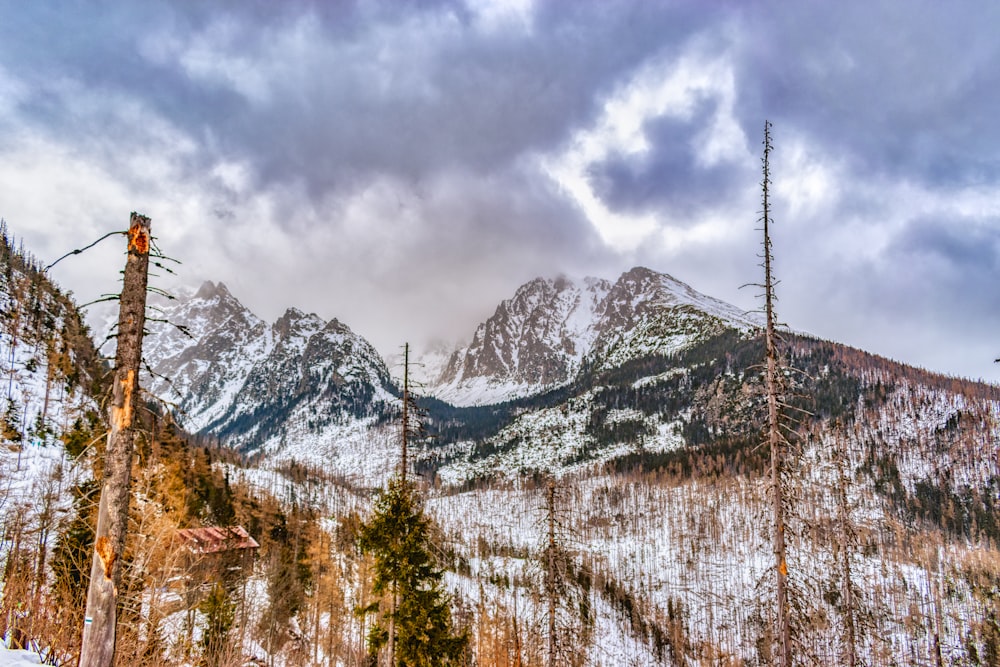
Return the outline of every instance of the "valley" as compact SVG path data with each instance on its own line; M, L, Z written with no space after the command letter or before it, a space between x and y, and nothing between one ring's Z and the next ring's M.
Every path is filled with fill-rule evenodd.
M756 665L772 663L768 456L761 434L764 427L761 320L660 273L638 266L616 279L538 279L523 286L450 355L440 355L426 386L407 397L408 476L427 516L454 624L467 637L466 665L567 665ZM164 321L151 324L144 345L148 392L135 469L122 656L137 665L212 664L363 665L371 621L373 559L357 545L380 489L399 473L404 385L371 344L345 324L290 308L272 324L259 319L221 283L210 283L159 306ZM869 665L994 664L1000 658L999 523L1000 388L932 373L829 341L783 330L790 440L788 544L797 661L847 665L848 647ZM95 477L102 463L103 366L73 305L5 234L3 359L9 380L2 469L4 520L4 611L8 630L30 631L55 664L71 664L83 613L79 606ZM241 570L217 593L177 569L181 552L170 537L179 528L240 525L259 543L251 571Z

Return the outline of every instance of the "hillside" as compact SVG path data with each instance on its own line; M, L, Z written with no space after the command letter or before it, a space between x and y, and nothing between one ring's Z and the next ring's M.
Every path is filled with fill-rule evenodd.
M544 466L556 469L564 510L560 525L571 549L581 591L609 606L610 620L597 620L596 638L613 636L604 624L624 624L626 644L618 650L645 665L704 661L720 664L767 664L760 638L767 631L769 571L767 456L754 423L759 417L752 361L760 358L760 344L750 339L715 355L656 360L595 377L585 392L552 397L552 407L530 410L527 402L512 403L508 415L520 415L462 462L445 462L438 474L481 480L471 490L433 500L436 516L469 551L472 571L493 581L516 582L543 546L544 486L531 483ZM848 562L859 611L855 640L867 664L932 664L939 650L945 664L994 664L997 658L996 554L1000 393L997 388L936 376L835 344L796 337L788 343L794 365L807 371L795 402L813 412L800 427L793 471L794 509L789 530L793 560L789 565L798 595L797 653L804 663L842 664L847 616L842 605L843 563ZM501 584L493 592L511 610L532 584ZM586 665L609 659L605 641L593 641ZM576 637L586 629L586 618L576 617ZM630 664L616 657L609 664Z
M107 431L102 407L106 402L108 366L98 353L71 295L51 282L36 259L10 236L5 224L0 221L0 338L6 396L0 454L0 630L6 647L30 646L34 653L0 650L0 661L10 659L19 664L77 665L79 655L86 597L93 555L98 489L103 470ZM261 564L258 568L225 567L218 576L243 585L242 623L245 632L252 623L257 642L246 649L258 659L287 660L282 651L291 652L289 625L319 577L318 568L331 565L319 547L321 533L329 551L329 526L322 526L314 505L282 502L288 487L302 480L302 472L271 473L268 488L245 481L245 463L235 452L208 448L176 426L161 404L150 398L136 413L137 436L132 472L129 531L125 549L116 642L117 665L199 664L215 614L230 614L229 600L212 612L201 563L178 538L178 529L242 525L254 536ZM165 342L151 333L146 336L150 350ZM254 613L249 615L247 595L253 595Z
M40 614L29 615L40 607L31 603L43 595L49 604L66 605L69 599L45 584L57 577L61 561L54 555L57 539L70 524L82 489L93 474L91 464L103 451L103 419L99 407L103 399L107 367L98 354L71 296L49 281L38 260L13 239L4 222L0 221L0 355L3 371L3 408L0 424L0 512L2 519L0 549L3 576L0 603L0 632L13 631L23 619L41 629L53 620Z

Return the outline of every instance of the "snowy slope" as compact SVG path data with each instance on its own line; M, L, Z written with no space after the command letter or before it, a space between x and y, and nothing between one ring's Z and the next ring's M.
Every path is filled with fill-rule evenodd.
M0 667L24 667L28 665L42 665L40 657L37 653L34 653L23 650L10 650L0 645Z
M985 628L993 626L995 588L981 579L997 557L988 540L948 539L928 524L909 520L886 495L882 474L871 466L873 460L898 462L902 486L912 491L916 481L934 479L936 489L988 491L1000 474L1000 400L898 380L883 398L859 402L850 412L855 424L843 430L826 423L822 435L808 440L795 464L796 503L789 520L790 570L803 611L813 621L800 631L796 654L820 664L842 664L844 618L835 593L839 588L837 478L848 479L846 519L860 538L848 556L865 620L855 639L864 664L933 664L935 624L940 633L945 664L982 664ZM674 654L683 653L689 664L757 664L772 593L773 559L769 537L769 494L766 476L729 472L698 473L632 470L622 474L567 468L558 470L559 531L578 569L586 571L594 628L578 627L576 649L586 665L680 664ZM516 477L470 491L432 497L427 506L485 585L486 597L517 607L524 618L544 613L544 600L532 599L545 538L544 487ZM543 429L558 443L574 418ZM666 639L662 654L654 658L658 642Z
M269 327L235 299L224 285L205 282L195 294L181 294L177 304L164 306L163 318L168 322L150 323L144 342L144 357L158 375L149 384L151 393L171 402L177 402L183 416L182 423L191 431L200 431L222 414L245 383L256 360L268 354L274 347L273 333Z

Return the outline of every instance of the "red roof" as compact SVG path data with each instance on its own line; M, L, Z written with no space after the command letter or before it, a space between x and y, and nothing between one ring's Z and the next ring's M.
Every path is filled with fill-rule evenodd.
M231 526L227 527L210 527L187 529L178 529L176 533L180 540L185 543L194 551L202 553L213 553L231 550L246 549L255 549L260 546L247 532L242 526Z

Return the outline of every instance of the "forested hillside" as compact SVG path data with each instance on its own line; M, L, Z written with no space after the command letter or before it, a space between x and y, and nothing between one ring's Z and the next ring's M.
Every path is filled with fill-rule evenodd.
M319 582L318 570L329 567L329 557L316 556L322 546L331 547L316 506L287 500L295 493L275 484L278 493L229 481L228 471L240 460L230 449L212 450L177 428L155 396L151 395L138 416L142 424L133 473L133 491L117 644L116 665L223 664L224 642L237 618L236 591L242 592L238 621L244 638L262 655L280 655L294 633L289 621L305 609L308 590ZM38 260L16 243L3 223L0 227L0 292L5 399L0 467L0 573L0 633L11 646L30 646L40 651L49 665L76 665L80 646L107 427L104 411L109 365L100 356L71 297L49 281ZM178 529L243 525L259 546L255 558L219 569L192 559L190 547L178 539ZM303 478L293 466L287 472L289 486ZM211 585L219 572L224 575L221 588Z

